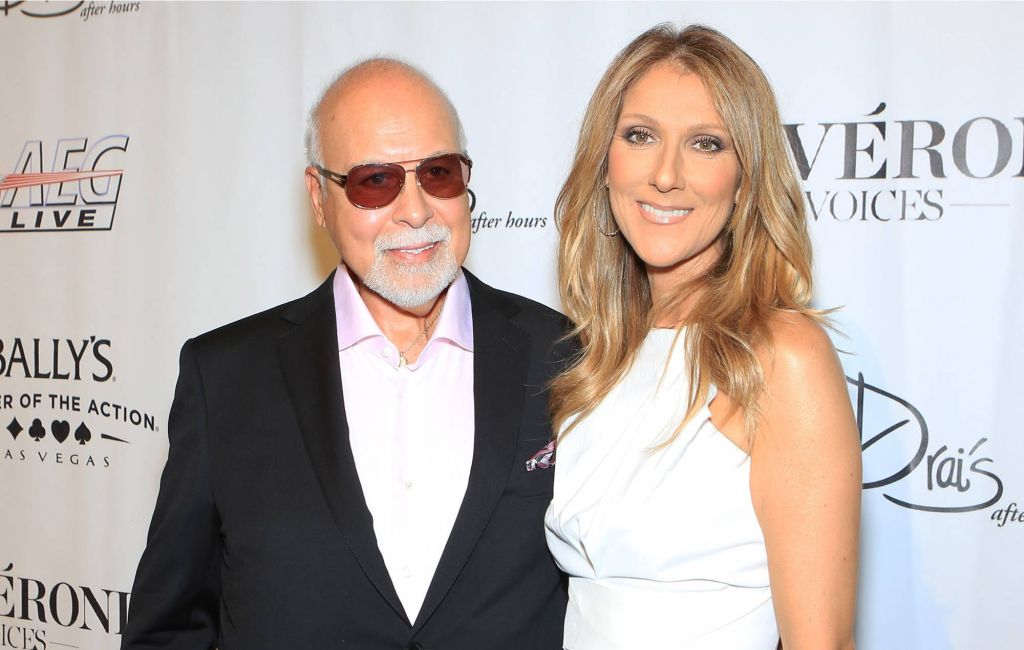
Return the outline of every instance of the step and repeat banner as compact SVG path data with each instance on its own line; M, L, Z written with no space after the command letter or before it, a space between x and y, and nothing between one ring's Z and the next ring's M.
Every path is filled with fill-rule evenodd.
M557 307L553 202L566 173L582 113L597 80L615 53L642 30L662 21L707 23L730 35L762 65L777 89L789 143L803 182L815 251L818 306L839 307L836 336L862 435L864 462L863 523L857 642L867 650L1011 649L1024 647L1024 513L1024 345L1024 87L1021 83L1023 4L565 3L202 4L107 1L0 3L0 458L0 649L117 648L167 449L166 425L180 345L188 337L303 294L317 285L338 262L332 246L312 222L302 178L304 115L332 74L358 59L383 53L420 65L450 94L464 121L474 168L473 244L467 266L486 281Z

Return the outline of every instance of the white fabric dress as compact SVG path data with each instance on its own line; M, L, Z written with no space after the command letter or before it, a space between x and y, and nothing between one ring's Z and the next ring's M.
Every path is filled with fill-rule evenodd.
M547 541L557 563L570 577L564 643L566 650L629 650L668 649L707 650L775 650L779 639L770 592L764 540L752 506L749 485L749 457L711 425L707 403L670 446L659 451L652 450L676 429L685 412L688 390L683 333L676 342L674 330L654 329L648 334L631 369L591 415L557 445L554 496L545 517Z

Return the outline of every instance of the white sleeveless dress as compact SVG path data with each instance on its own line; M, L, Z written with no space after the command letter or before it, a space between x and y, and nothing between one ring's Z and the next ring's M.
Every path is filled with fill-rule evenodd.
M675 343L675 330L654 329L648 334L631 369L592 413L556 446L554 496L545 517L547 542L557 563L569 576L569 604L565 622L564 647L568 650L775 650L779 640L770 591L764 539L752 507L749 485L749 457L711 425L707 403L670 446L659 451L651 450L673 433L685 413L688 390L683 333Z

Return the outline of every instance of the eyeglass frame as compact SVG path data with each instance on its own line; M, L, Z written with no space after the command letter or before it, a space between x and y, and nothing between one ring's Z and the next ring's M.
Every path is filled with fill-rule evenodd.
M312 165L321 175L334 182L340 187L346 189L345 196L356 207L362 209L380 209L394 202L405 188L404 175L402 185L394 198L386 204L374 208L366 207L354 202L348 195L346 187L347 179L354 169L365 166L374 166L397 165L404 168L405 174L417 172L423 162L450 155L455 155L468 169L465 185L465 192L471 196L472 201L471 210L475 207L476 199L475 195L468 187L472 172L473 161L467 155L457 152L444 152L418 159L392 162L370 162L362 163L352 166L344 175L328 169L314 162ZM451 197L438 197L425 190L422 191L436 199L447 200L457 198L462 194ZM418 163L411 169L405 169L404 166L413 163ZM417 174L416 179L417 184L422 190L422 185Z

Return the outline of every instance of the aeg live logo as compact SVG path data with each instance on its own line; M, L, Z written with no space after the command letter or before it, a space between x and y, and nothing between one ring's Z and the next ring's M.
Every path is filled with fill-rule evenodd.
M45 147L43 142L38 140L26 142L13 167L14 172L0 177L0 233L99 230L112 230L123 173L120 157L128 150L128 135L107 135L91 142L85 137L63 138L51 148Z

